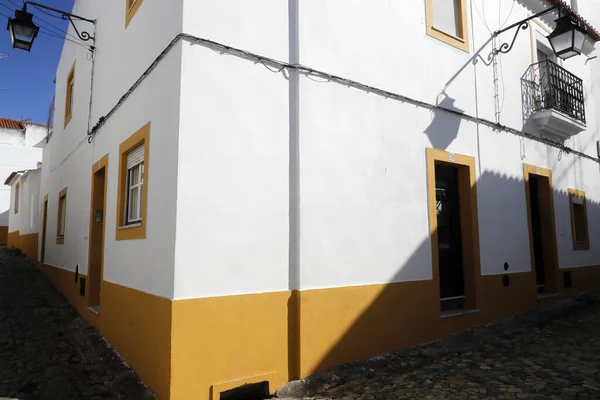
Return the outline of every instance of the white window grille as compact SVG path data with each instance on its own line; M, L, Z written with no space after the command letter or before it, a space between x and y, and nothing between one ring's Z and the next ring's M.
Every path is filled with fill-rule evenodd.
M127 197L125 215L125 224L131 224L140 223L142 220L142 194L144 175L144 144L142 144L130 152L127 157Z

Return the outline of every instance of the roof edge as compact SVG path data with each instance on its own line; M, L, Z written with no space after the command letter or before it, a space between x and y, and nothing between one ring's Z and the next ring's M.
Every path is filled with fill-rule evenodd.
M590 37L596 42L600 41L600 33L586 20L576 11L571 8L569 4L567 4L562 0L548 0L552 5L557 6L564 7L568 13L574 16L578 19L580 26L585 29Z

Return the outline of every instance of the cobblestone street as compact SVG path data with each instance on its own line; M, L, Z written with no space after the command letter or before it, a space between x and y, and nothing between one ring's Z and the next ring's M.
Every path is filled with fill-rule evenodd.
M562 301L508 320L463 332L446 339L359 363L346 365L289 385L279 392L279 397L303 397L307 399L379 400L394 399L600 399L600 291L596 291Z
M282 398L361 400L412 399L600 399L600 291L594 291L497 323L473 329L436 342L365 361L342 366L287 385L277 394ZM93 328L77 314L31 262L0 248L0 399L151 399L155 398Z
M126 366L114 351L110 349L96 330L80 317L77 313L45 278L32 262L21 256L14 256L5 249L0 247L0 398L24 399L154 399L154 397L139 380L133 371Z

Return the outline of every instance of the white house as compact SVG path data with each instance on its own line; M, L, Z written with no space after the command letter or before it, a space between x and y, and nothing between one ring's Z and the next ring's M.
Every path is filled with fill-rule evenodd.
M5 178L14 171L36 168L38 163L42 161L42 148L45 141L43 140L47 134L47 127L37 124L4 118L0 118L0 177ZM9 227L10 187L4 186L0 186L0 245L7 245Z
M10 201L11 207L9 215L8 234L8 238L7 243L8 247L21 249L24 254L31 258L37 260L38 252L39 235L43 230L41 217L42 213L40 193L41 183L41 164L38 169L12 172L4 183L11 188L10 195L11 193Z
M93 58L85 48L66 41L58 68L54 133L44 149L40 194L42 214L39 254L45 272L85 318L92 322L161 399L232 399L243 384L272 392L286 382L344 362L365 358L441 337L463 329L507 317L600 284L600 198L598 146L600 61L593 52L600 24L600 7L591 0L580 0L564 11L577 18L586 37L583 54L564 61L556 57L546 37L555 29L556 11L518 25L495 37L492 33L560 3L555 0L354 1L130 0L106 2L76 0L73 13L97 21L95 26L79 21L77 25L95 36Z

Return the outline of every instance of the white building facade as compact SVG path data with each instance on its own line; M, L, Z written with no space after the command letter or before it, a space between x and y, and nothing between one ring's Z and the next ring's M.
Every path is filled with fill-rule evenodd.
M92 322L161 399L218 399L222 393L248 383L268 382L270 392L286 382L341 363L381 354L515 314L600 284L600 193L597 143L600 93L592 83L600 79L600 65L593 50L600 13L591 0L579 0L572 8L588 20L586 54L565 61L555 60L545 37L553 30L556 13L528 22L507 54L487 55L513 40L516 28L493 39L491 33L552 6L554 1L456 0L450 13L433 0L413 2L357 1L316 3L296 0L264 2L184 0L169 2L143 0L102 3L78 0L72 13L96 19L94 58L82 47L65 43L58 70L54 132L44 150L40 192L39 257L46 273L86 319Z
M0 118L0 178L5 179L13 172L37 168L42 159L42 150L45 138L48 132L48 127L37 124L4 118ZM0 188L0 245L8 245L8 240L10 211L11 188L2 184Z
M42 200L40 196L41 180L41 165L38 169L15 172L11 173L5 183L10 189L10 199L11 209L9 214L8 235L7 246L10 248L19 248L27 256L36 260L38 256L38 249L39 237L42 225Z

